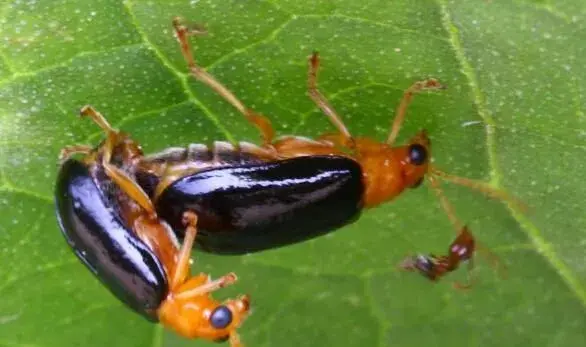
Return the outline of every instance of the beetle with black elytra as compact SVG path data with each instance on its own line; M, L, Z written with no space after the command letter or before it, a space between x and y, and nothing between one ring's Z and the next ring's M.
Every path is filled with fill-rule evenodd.
M275 132L268 118L248 108L227 88L195 62L188 41L190 35L197 33L189 30L176 18L173 23L185 59L193 76L210 87L238 110L248 121L259 129L262 136L262 144L217 142L212 146L193 144L185 148L173 147L137 160L136 179L152 200L159 215L171 225L179 237L183 237L182 215L187 210L196 212L199 217L197 245L205 251L222 254L241 254L262 251L304 241L333 231L358 219L363 209L374 207L392 200L409 188L416 188L427 178L458 234L463 225L456 216L451 205L440 187L439 178L480 191L492 197L518 203L506 193L482 182L447 174L431 164L431 143L425 131L421 131L401 147L394 144L414 94L423 90L438 90L445 87L434 78L416 82L406 90L398 108L387 140L383 143L367 137L353 137L334 109L317 88L317 78L320 62L317 52L309 57L308 84L309 95L337 129L337 133L324 135L316 139L294 136L285 136L275 140Z

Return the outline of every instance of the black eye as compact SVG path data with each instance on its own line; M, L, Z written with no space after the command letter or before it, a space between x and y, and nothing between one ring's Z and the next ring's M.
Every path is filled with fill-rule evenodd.
M425 147L419 144L411 144L408 149L409 153L409 159L412 164L416 165L420 165L424 164L427 158L427 151Z
M227 327L232 321L232 313L228 307L222 305L213 310L210 316L210 323L214 328L218 329L222 329Z

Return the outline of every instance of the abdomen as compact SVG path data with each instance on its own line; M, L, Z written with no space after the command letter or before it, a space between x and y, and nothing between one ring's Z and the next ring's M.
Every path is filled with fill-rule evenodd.
M211 169L181 178L165 189L156 201L158 215L169 222L180 237L184 228L181 224L182 213L187 210L195 211L199 216L197 242L203 250L216 253L233 254L250 253L303 241L332 231L355 220L362 209L364 188L361 168L354 160L339 156L307 156L279 161Z

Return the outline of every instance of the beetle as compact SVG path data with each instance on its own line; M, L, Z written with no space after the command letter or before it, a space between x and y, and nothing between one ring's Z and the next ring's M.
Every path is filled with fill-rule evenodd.
M91 118L106 132L106 139L96 147L78 145L65 147L60 154L61 164L55 189L56 214L60 228L67 242L81 262L124 304L150 321L159 322L187 338L200 338L217 341L229 340L232 347L241 346L236 330L247 316L251 302L247 295L220 303L210 296L211 292L234 283L237 278L232 272L213 281L205 274L191 276L189 258L196 234L197 214L187 211L182 217L185 236L181 247L167 223L158 217L150 200L132 178L136 159L143 155L141 147L126 134L113 129L102 115L90 106L85 106L80 113ZM74 159L74 154L84 154L80 160Z
M268 118L246 107L232 92L196 63L189 44L189 36L199 33L184 26L179 18L175 18L173 24L182 52L192 75L215 91L238 110L250 123L259 129L263 144L216 142L211 146L192 144L185 148L174 147L139 159L137 165L136 180L153 201L159 216L169 222L179 237L183 237L181 217L185 210L195 211L200 217L197 245L205 251L222 254L244 254L280 247L326 234L358 219L363 209L374 207L398 197L406 188L417 188L427 178L457 232L463 227L440 186L438 178L480 191L492 197L516 203L507 193L482 182L447 174L431 164L431 143L425 131L421 131L404 146L393 146L405 117L407 108L415 94L424 90L437 90L445 88L439 81L432 79L416 82L406 90L397 110L388 138L384 143L365 137L352 136L334 109L317 88L317 78L320 62L317 51L309 58L308 81L309 96L337 129L337 133L324 135L315 140L296 136L285 136L275 140L275 132Z
M460 264L464 262L468 262L468 281L465 285L458 282L454 282L454 286L459 289L466 289L472 286L473 280L471 273L474 266L474 255L479 249L486 256L491 258L494 266L501 271L506 270L500 263L497 257L487 249L478 244L475 238L467 226L463 226L458 235L448 248L448 254L444 256L437 256L433 254L425 255L421 254L408 257L400 263L399 268L408 271L417 271L425 277L432 281L437 281L448 273L452 272L458 269Z
M425 131L421 131L404 146L393 146L413 96L423 90L436 90L445 88L439 81L432 79L417 82L405 91L386 142L381 143L366 137L353 137L328 101L317 88L317 76L320 63L318 54L314 53L309 59L308 80L309 95L337 129L338 134L326 134L315 140L293 136L285 136L274 140L275 132L268 118L246 107L224 86L195 62L189 44L189 36L200 32L191 31L175 17L173 24L184 57L193 76L209 86L245 116L247 120L259 129L263 141L260 147L244 141L236 144L217 142L211 147L195 143L185 148L170 148L159 153L143 157L138 161L136 179L153 201L160 216L170 223L179 236L183 236L180 223L182 214L187 210L195 211L200 217L197 244L204 250L216 253L233 254L250 253L283 246L323 235L358 219L362 210L391 200L400 195L405 189L418 187L426 176L457 232L462 226L440 186L438 178L478 190L490 196L515 203L515 199L504 192L481 182L448 174L431 165L431 143Z

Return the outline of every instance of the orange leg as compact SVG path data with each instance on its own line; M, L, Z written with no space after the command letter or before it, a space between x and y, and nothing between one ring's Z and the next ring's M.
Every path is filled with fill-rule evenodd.
M264 145L270 145L274 139L275 132L269 119L262 115L255 112L247 107L229 90L201 67L197 65L193 56L189 43L188 37L191 35L203 34L206 31L200 30L191 30L182 25L179 18L173 19L173 25L180 44L182 53L189 67L192 74L199 80L207 85L211 88L228 102L234 106L239 112L243 114L248 121L258 128L262 136Z
M99 113L90 105L85 105L80 111L80 116L89 116L99 127L103 129L106 135L117 134L117 131L112 128L105 118ZM84 154L88 154L92 151L93 147L86 145L71 145L73 146L68 146L62 149L59 156L59 161L63 162L70 158L73 155L79 153Z
M415 94L423 90L436 89L445 89L445 87L438 81L434 79L429 79L425 80L416 82L404 92L404 94L399 106L397 109L395 117L387 140L387 145L392 146L399 132L405 117L407 109L414 95Z
M309 60L308 79L308 89L310 97L314 102L324 113L329 119L332 124L336 127L344 141L349 147L353 147L354 141L350 133L344 123L331 105L323 95L317 88L317 76L320 62L318 53L314 52Z
M233 284L237 281L237 276L233 273L229 273L215 280L210 281L193 289L182 291L175 295L175 298L180 299L185 299L202 295L209 293Z
M118 134L118 131L112 128L103 115L96 111L93 107L89 105L85 105L80 111L80 115L90 117L99 127L103 129L105 133L109 136L114 134Z
M151 216L156 216L156 212L152 202L148 196L141 187L124 172L106 161L106 157L104 154L102 164L108 177L117 184L119 188L127 194L132 199L137 203Z
M185 279L189 276L190 268L189 260L197 232L196 226L197 224L197 215L192 212L185 212L183 218L183 222L186 226L185 236L180 251L175 272L171 277L169 287L171 291L174 291L185 282ZM236 282L237 278L234 273L230 273L214 281L210 281L193 289L181 292L177 294L176 298L183 298L192 297L205 294L216 290Z
M59 162L62 163L66 161L72 156L79 153L82 154L88 154L92 151L92 147L88 145L70 145L72 146L67 146L63 148L60 152L59 157Z
M101 127L105 132L107 137L102 149L102 164L107 175L111 179L127 194L151 215L154 216L156 213L151 201L141 187L136 182L126 175L126 173L118 168L110 164L111 155L115 145L119 140L119 132L111 127L103 115L102 115L92 107L87 105L80 110L81 115L89 117Z

